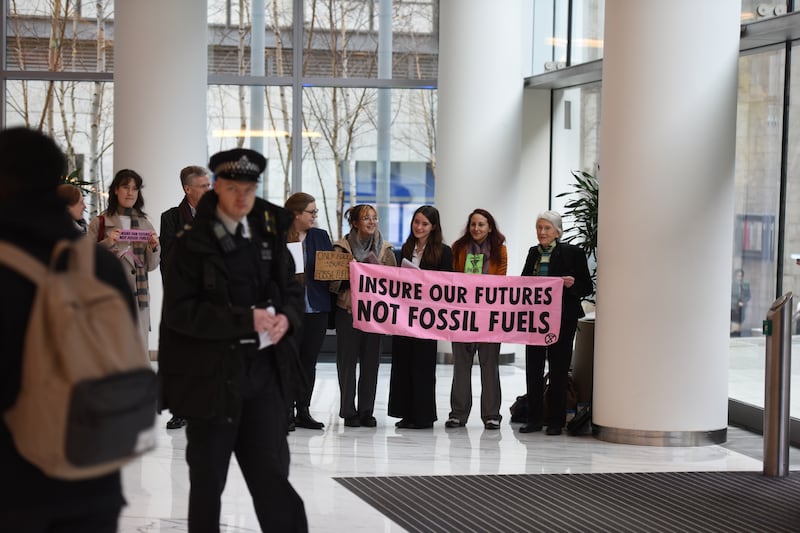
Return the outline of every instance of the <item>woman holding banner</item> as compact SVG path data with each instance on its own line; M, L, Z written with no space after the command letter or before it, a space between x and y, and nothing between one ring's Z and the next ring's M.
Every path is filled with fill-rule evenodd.
M150 328L148 272L153 270L159 266L160 258L159 240L154 228L143 211L144 201L141 194L142 178L137 172L129 169L123 169L116 174L109 188L108 208L89 223L88 235L100 244L115 253L122 263L132 290L137 301L138 323L145 346L148 346L148 335Z
M392 335L392 360L388 406L388 416L402 418L395 424L397 428L419 429L430 428L437 419L435 397L437 340ZM425 205L415 210L411 223L411 232L401 249L399 260L409 262L420 269L444 271L452 271L452 253L450 247L444 244L439 214L435 206Z
M377 383L381 340L380 334L364 332L353 327L353 322L349 281L331 282L330 290L338 295L336 304L339 309L335 316L337 336L337 370L340 388L340 405L339 416L343 418L346 427L375 427L377 423L373 414ZM352 254L355 261L392 266L397 266L391 243L385 242L378 228L378 216L375 208L367 204L360 204L350 208L345 214L351 228L349 233L334 244L334 250ZM358 381L356 381L356 365L360 365ZM358 392L358 407L356 407L356 388Z
M558 241L563 232L561 215L554 211L546 211L538 215L536 222L536 231L539 244L530 248L521 276L558 276L564 280L560 336L554 344L547 346L526 346L526 373L528 412L528 423L520 428L521 433L539 432L546 425L546 435L560 435L566 422L566 404L567 382L578 319L584 316L581 300L592 293L593 285L585 254L580 247ZM544 375L545 357L548 363L549 383L547 394L547 412L543 413Z
M474 355L477 351L481 372L481 418L486 429L500 429L502 417L500 413L501 395L499 372L499 361L500 343L470 343L452 342L454 365L451 392L451 411L445 425L448 429L464 426L467 422L472 405L471 373ZM463 236L453 243L453 271L474 274L507 275L507 254L504 235L500 232L492 215L484 209L475 209L469 216Z
M329 291L329 282L314 279L317 251L332 251L332 244L328 232L315 226L318 212L314 196L303 192L298 192L291 195L285 203L285 208L294 214L294 219L288 233L288 243L297 243L301 248L304 272L296 275L305 289L305 311L301 331L295 335L299 345L300 359L307 377L306 388L290 407L290 423L302 428L321 430L325 425L311 417L309 409L316 376L316 365L318 356L327 331L328 317L331 307L331 295Z

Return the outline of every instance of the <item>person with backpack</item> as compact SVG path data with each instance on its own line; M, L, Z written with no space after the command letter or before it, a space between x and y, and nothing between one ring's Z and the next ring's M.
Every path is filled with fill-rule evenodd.
M159 240L154 228L143 211L144 201L141 192L143 181L138 173L130 169L122 169L116 173L109 188L108 206L105 211L90 221L88 235L115 254L122 263L137 303L139 328L146 348L150 329L149 292L148 273L159 266L160 258Z
M121 507L125 504L119 470L86 479L70 481L49 476L22 456L17 449L5 417L20 395L25 337L37 286L26 277L7 266L0 265L0 284L3 288L3 298L0 304L0 410L4 415L0 425L0 529L19 533L49 531L90 531L100 533L116 532ZM64 238L73 241L81 236L56 191L61 179L67 172L66 158L54 141L40 132L25 128L13 128L0 131L0 241L11 243L31 255L46 267L56 243ZM127 304L133 319L136 313L133 297L119 261L107 250L96 245L95 272L98 277L117 291Z
M232 453L236 458L252 496L257 518L263 531L307 531L304 503L289 482L289 450L286 436L289 399L298 397L293 375L303 376L294 336L303 321L303 288L295 279L295 266L286 244L292 216L287 210L257 197L258 183L267 159L253 150L238 148L213 154L208 165L214 176L214 188L201 197L193 223L175 241L166 273L159 347L159 373L161 381L162 407L187 420L186 431L190 487L188 518L189 532L218 531L223 491Z

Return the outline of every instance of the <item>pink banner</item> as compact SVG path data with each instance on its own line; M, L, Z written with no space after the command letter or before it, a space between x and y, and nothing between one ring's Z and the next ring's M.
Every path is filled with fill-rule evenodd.
M353 325L362 331L461 342L499 342L534 345L548 345L557 341L560 330L563 279L554 277L527 277L466 274L374 265L352 261L350 265L350 283L352 299Z

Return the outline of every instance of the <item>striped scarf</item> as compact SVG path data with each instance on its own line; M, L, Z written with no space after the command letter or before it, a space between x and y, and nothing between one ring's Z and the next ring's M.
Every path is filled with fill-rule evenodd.
M139 310L144 310L149 308L149 299L148 280L146 250L148 242L131 242L131 246L135 260L135 283L136 291L135 295ZM131 229L139 229L140 227L138 211L131 208L118 208L118 215L129 216L131 221Z
M539 276L549 276L549 266L551 255L558 242L554 240L548 247L544 247L540 244L538 247L540 252L540 258L535 268L534 275Z

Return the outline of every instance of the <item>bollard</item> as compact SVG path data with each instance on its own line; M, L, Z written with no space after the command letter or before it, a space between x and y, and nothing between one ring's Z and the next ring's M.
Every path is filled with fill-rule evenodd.
M764 437L763 441L764 449L763 474L772 477L784 477L789 475L789 455L790 389L792 293L790 292L775 300L772 305L763 324L763 331L766 336L765 387L764 419L763 428Z

